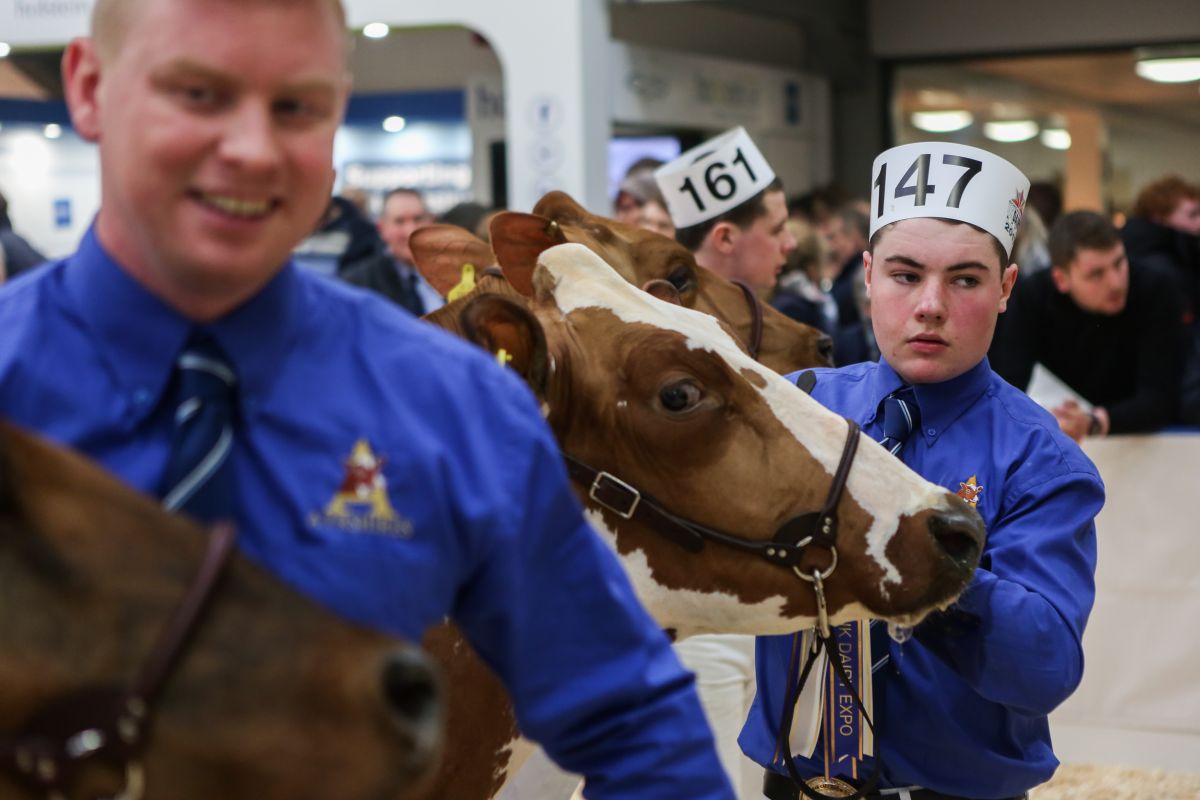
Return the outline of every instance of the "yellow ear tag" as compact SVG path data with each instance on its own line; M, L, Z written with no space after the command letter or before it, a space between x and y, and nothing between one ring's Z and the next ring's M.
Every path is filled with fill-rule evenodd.
M475 289L476 285L475 278L475 268L473 264L465 263L462 267L460 280L458 284L451 288L446 297L447 302L452 302L466 295Z
M500 348L495 354L497 360L500 366L506 366L513 360L513 356L507 352L506 348Z

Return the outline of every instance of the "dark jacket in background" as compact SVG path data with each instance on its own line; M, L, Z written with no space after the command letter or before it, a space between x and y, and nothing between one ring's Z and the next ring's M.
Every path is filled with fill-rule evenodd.
M1172 277L1153 267L1131 267L1129 294L1125 309L1114 317L1082 311L1068 295L1057 292L1049 269L1019 281L1000 321L988 356L993 369L1012 385L1026 390L1035 364L1039 362L1095 406L1104 407L1110 416L1110 433L1149 432L1175 422L1183 354L1181 304Z

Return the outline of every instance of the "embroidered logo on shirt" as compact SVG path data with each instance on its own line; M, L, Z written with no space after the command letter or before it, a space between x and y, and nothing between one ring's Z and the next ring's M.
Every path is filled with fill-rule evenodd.
M976 507L979 499L983 492L984 486L976 483L976 476L972 475L966 482L960 482L960 488L956 494L972 506Z
M395 535L407 538L413 534L412 523L395 512L388 497L386 480L381 469L386 459L376 455L365 439L360 439L354 444L351 454L343 463L345 470L342 482L333 497L322 512L313 512L308 520L313 527L322 525L353 532Z

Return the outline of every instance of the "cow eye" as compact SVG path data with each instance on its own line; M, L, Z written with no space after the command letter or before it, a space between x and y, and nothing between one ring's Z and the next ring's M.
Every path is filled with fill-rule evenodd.
M665 279L674 286L681 293L692 287L693 281L693 272L689 265L682 265L673 270Z
M659 391L659 399L663 407L668 411L678 413L691 409L699 403L702 397L702 391L695 383L689 380L682 380L664 387Z

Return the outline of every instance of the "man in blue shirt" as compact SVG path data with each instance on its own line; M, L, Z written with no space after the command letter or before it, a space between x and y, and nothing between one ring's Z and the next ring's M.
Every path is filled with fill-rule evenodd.
M802 790L788 776L787 754L805 783L839 787L847 797L879 767L878 786L894 790L883 796L928 800L947 797L979 800L1019 797L1051 776L1056 766L1046 716L1076 688L1083 670L1081 636L1094 599L1095 517L1104 502L1103 486L1094 467L1049 414L992 372L985 357L999 314L1005 309L1018 269L1008 261L1029 182L1009 163L978 149L947 143L920 143L888 150L875 161L871 240L864 261L881 361L816 372L815 398L860 423L867 434L884 439L884 403L907 387L908 435L888 442L898 457L924 477L957 492L977 509L987 525L988 541L973 582L949 610L932 615L904 644L888 638L876 624L868 637L874 741L853 754L830 757L839 735L827 736L821 704L798 705L791 727L781 733L785 701L794 698L796 637L762 637L757 643L757 697L740 739L744 752L768 768L764 789L771 800L797 797Z
M616 559L587 526L565 476L559 452L528 390L487 355L403 313L385 300L297 269L288 256L325 209L333 179L332 144L349 92L344 13L337 0L98 0L91 38L73 41L64 55L65 87L75 129L101 148L101 210L77 253L0 292L0 414L84 451L142 491L192 499L221 480L246 553L288 582L351 620L414 639L449 614L511 692L522 728L570 770L586 775L591 798L732 798L692 685L663 635L639 606ZM178 451L171 437L202 416L196 408L223 410L226 431L186 480L163 486ZM171 403L172 391L202 374L225 398Z

